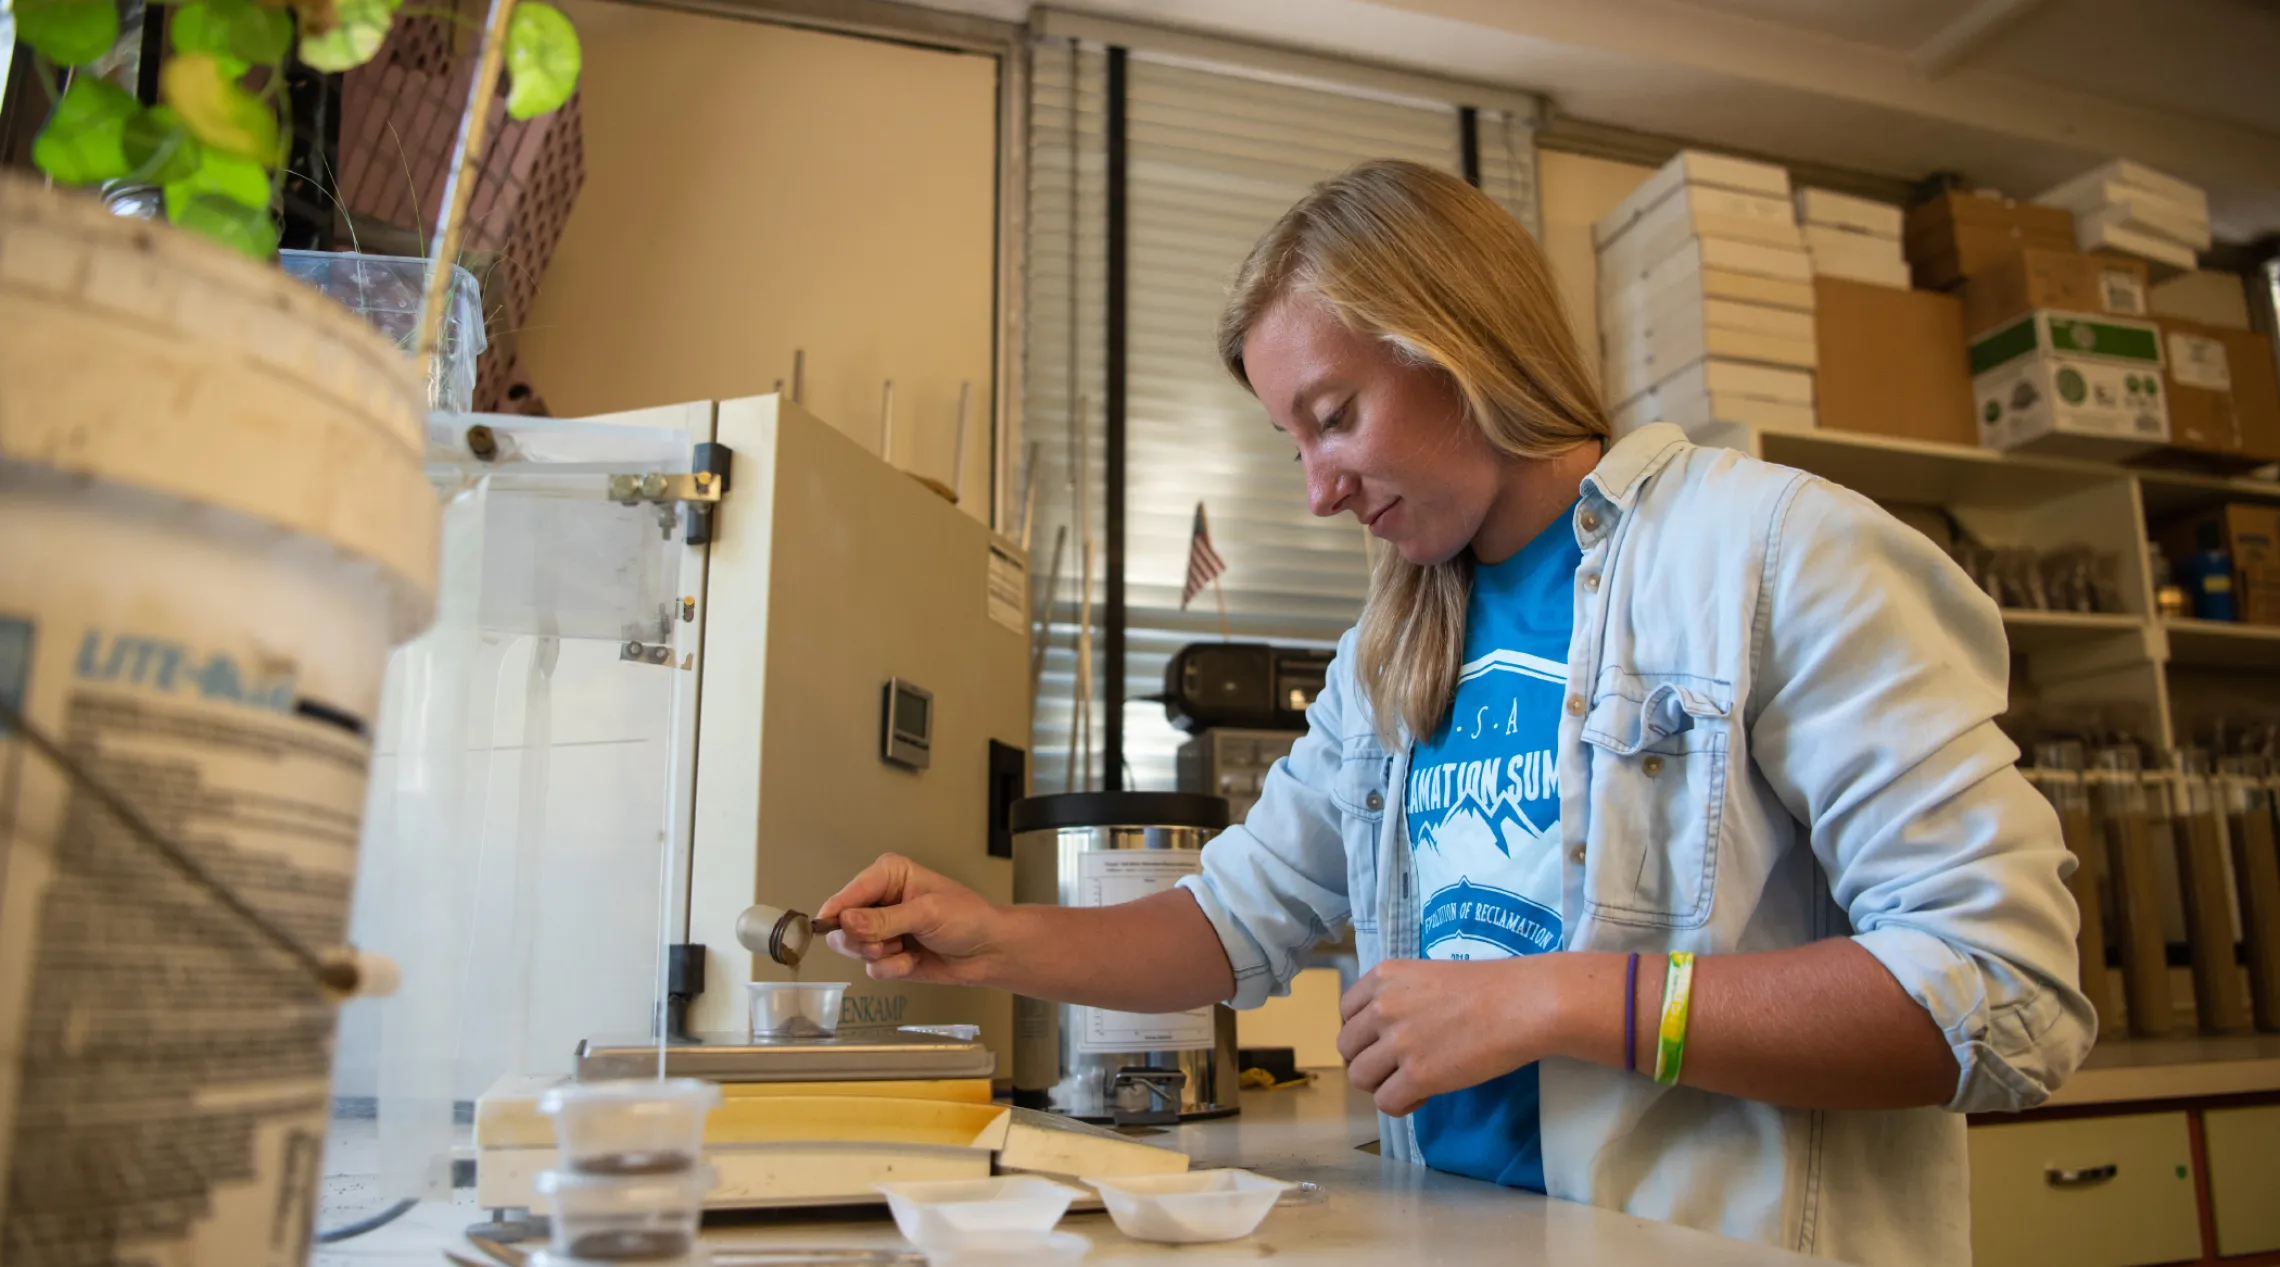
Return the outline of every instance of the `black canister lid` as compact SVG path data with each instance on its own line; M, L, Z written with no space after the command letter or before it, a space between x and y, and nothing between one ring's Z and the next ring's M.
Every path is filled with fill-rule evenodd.
M1197 793L1148 791L1104 791L1037 796L1016 801L1010 809L1010 831L1014 834L1066 828L1103 827L1178 827L1218 830L1229 825L1229 805L1224 797Z

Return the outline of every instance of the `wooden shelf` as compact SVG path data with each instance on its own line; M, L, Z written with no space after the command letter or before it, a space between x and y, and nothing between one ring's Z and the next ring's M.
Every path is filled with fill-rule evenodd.
M2121 468L2069 460L2014 456L1988 450L1849 432L1764 430L1757 434L1764 459L1808 471L1884 503L1931 505L1966 504L1997 508L2032 506L2095 486L2121 484L2136 473Z
M2180 1099L2280 1091L2280 1035L2260 1034L2235 1037L2188 1037L2169 1039L2102 1038L2076 1073L2047 1102L2053 1107L2149 1100Z
M2024 609L2004 609L2001 614L2012 651L2027 654L2103 641L2120 636L2143 637L2147 627L2145 619L2137 615L2110 613L2086 613Z
M2172 665L2213 668L2240 668L2280 671L2280 626L2175 618L2163 620Z
M2128 472L2139 481L2149 521L2154 524L2209 507L2236 500L2280 501L2280 482L2238 477L2222 477L2170 471L2132 469Z

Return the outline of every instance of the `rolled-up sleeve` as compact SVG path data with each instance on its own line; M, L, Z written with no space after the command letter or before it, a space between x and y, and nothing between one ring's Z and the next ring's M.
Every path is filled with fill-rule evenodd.
M2015 767L2019 751L1994 723L2007 703L2009 658L1999 610L1931 541L1849 491L1807 478L1776 519L1758 604L1764 632L1752 687L1749 743L1761 773L1801 823L1859 942L1935 1020L1956 1058L1960 1075L1948 1109L1959 1112L2019 1110L2039 1104L2077 1067L2095 1040L2095 1015L2078 987L2075 944L2079 915L2064 882L2073 867L2054 812Z
M1202 852L1202 872L1179 881L1200 906L1220 938L1235 974L1236 992L1228 1002L1236 1008L1256 1007L1275 995L1287 993L1305 951L1345 927L1351 915L1340 813L1330 794L1341 763L1348 724L1368 725L1366 713L1351 707L1350 653L1354 634L1343 638L1322 690L1308 712L1308 730L1268 773L1259 799L1245 819L1208 843Z

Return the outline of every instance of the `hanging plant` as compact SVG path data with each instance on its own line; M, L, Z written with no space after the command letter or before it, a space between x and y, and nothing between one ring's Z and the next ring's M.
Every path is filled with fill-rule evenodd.
M34 164L61 185L91 187L115 181L162 188L168 220L259 259L275 256L279 234L276 208L291 136L284 89L286 62L297 41L300 61L321 73L346 72L378 53L398 13L401 0L197 0L174 4L158 102L147 106L120 86L84 69L110 53L121 34L116 0L14 0L18 39L40 59L39 71L52 89L60 70L72 71L33 147ZM507 113L520 120L548 113L564 104L576 88L583 58L575 29L561 10L540 0L512 0L501 51L490 48L488 28L479 64L495 67L500 51L510 78ZM489 99L481 83L470 97L470 110Z

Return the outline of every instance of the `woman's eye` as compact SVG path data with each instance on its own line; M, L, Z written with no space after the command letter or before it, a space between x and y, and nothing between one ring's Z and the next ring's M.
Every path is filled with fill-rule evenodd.
M1324 433L1331 432L1343 424L1346 414L1345 408L1341 408L1321 421L1318 425L1318 431Z

